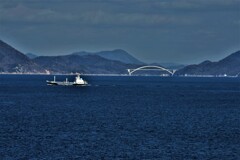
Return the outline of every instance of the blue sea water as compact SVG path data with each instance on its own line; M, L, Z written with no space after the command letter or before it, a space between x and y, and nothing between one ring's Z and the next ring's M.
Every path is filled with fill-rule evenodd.
M84 76L92 85L84 87L62 86L46 86L46 80L51 80L53 76L35 75L0 75L0 159L168 159L214 159L219 160L240 159L240 78L184 78L176 77L104 76ZM66 77L73 81L74 76L57 76L57 80L62 80Z

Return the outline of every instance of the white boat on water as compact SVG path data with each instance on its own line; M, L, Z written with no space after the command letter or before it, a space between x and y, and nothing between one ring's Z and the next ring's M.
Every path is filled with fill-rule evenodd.
M48 85L63 85L67 86L72 85L79 86L83 86L88 84L88 82L82 79L79 74L75 77L75 81L73 82L69 82L67 78L66 77L66 81L56 81L56 76L54 76L54 80L52 81L48 81L48 80L46 81Z

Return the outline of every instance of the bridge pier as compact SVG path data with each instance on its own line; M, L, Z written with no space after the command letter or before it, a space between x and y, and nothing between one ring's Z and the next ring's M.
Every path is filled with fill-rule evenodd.
M131 76L131 69L127 69L129 76Z

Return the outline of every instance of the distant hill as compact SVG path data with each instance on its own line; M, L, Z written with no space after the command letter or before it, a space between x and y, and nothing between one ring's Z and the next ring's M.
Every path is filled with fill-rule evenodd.
M25 55L19 51L9 45L1 40L0 41L0 72L13 73L11 72L22 73L27 73L31 72L32 73L36 73L45 72L42 68L33 62Z
M25 54L28 58L33 59L37 57L38 57L38 56L32 53L27 53Z
M84 52L76 52L71 55L77 55L81 56L86 55L97 55L106 59L111 60L119 61L127 64L144 64L144 63L140 61L131 55L127 52L121 49L115 49L117 50L108 51L104 51L92 53L83 51Z
M34 59L33 61L42 67L54 73L75 73L96 74L126 74L128 68L133 68L138 67L138 65L132 64L127 64L117 61L109 60L101 57L97 55L66 55L64 56L41 56Z
M233 53L227 57L217 62L205 61L197 65L191 65L187 66L182 69L179 70L174 74L179 75L212 75L214 76L223 75L225 74L231 76L235 76L239 74L240 72L240 51L236 51L238 52Z
M184 68L186 65L175 63L152 63L148 65L153 65L165 67L165 68L173 70L178 70Z

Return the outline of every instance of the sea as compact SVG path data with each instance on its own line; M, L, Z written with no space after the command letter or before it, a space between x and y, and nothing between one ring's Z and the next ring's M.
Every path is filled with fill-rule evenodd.
M43 159L49 160L79 159L134 160L148 159L161 160L190 160L194 159L207 160L240 160L240 78L218 77L204 77L170 77L148 76L82 76L89 82L89 86L48 86L45 80L52 80L54 75L0 75L0 160L21 160L30 159L34 160ZM56 75L57 80L62 81L66 78L70 81L74 81L74 76L68 75Z

